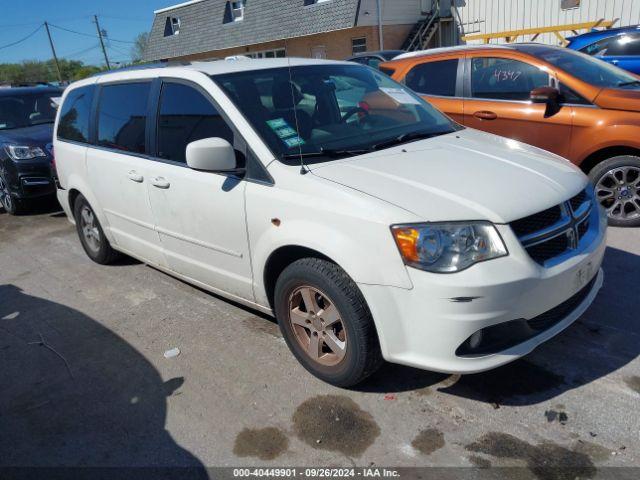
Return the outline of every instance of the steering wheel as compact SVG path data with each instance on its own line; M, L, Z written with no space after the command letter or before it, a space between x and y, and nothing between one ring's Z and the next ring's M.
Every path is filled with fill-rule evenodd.
M348 119L349 119L354 115L358 113L364 113L367 117L371 115L370 114L368 110L359 106L355 106L347 110L345 114L343 115L341 119L341 123L346 123Z

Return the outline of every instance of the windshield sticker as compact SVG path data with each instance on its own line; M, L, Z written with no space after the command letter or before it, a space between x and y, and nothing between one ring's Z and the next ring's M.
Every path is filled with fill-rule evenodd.
M392 98L392 99L401 104L420 105L420 103L417 99L412 96L405 90L401 88L382 88L381 86L380 90L382 91Z
M295 137L287 138L288 139L283 139L284 143L290 148L300 146L305 144L304 140L298 136L296 135Z
M287 138L298 135L297 134L297 132L292 128L288 126L286 127L280 128L274 131L281 138Z
M297 131L288 124L287 121L282 118L277 118L279 119L269 120L266 122L269 126L280 139L290 148L300 146L305 144L304 140L298 136Z
M269 120L266 122L274 131L279 128L285 127L289 127L288 123L282 118L277 118L279 119Z

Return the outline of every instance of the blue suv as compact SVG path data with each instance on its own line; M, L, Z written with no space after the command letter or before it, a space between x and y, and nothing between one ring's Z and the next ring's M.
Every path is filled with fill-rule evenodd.
M640 74L640 26L633 26L606 30L593 31L577 36L568 38L569 43L567 47L601 59L628 71L636 74Z

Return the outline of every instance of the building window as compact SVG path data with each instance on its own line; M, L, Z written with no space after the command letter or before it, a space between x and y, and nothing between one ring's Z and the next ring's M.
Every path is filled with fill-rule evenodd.
M577 8L581 7L580 6L581 1L579 0L561 0L561 9L563 10L567 10Z
M286 57L286 52L284 48L277 49L255 52L247 53L248 57L256 59L267 58L282 58Z
M232 1L231 4L231 9L232 17L233 21L242 21L244 17L244 0L240 0L242 1Z
M360 53L366 52L367 50L367 46L366 37L361 37L363 38L356 38L352 39L352 54L354 55Z
M244 12L246 0L236 0L232 1L227 1L225 5L225 11L224 16L223 23L227 24L228 23L241 22L244 18Z
M174 35L178 35L180 30L180 19L177 17L167 17L165 24L164 36L166 37Z

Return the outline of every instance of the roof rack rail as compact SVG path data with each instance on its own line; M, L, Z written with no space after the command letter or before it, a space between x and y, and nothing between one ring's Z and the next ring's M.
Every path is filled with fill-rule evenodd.
M100 76L105 75L111 73L127 71L131 71L151 69L156 68L166 68L176 66L182 66L191 65L191 62L187 61L160 61L158 62L148 63L142 64L132 65L120 68L98 72L92 75L92 77Z

